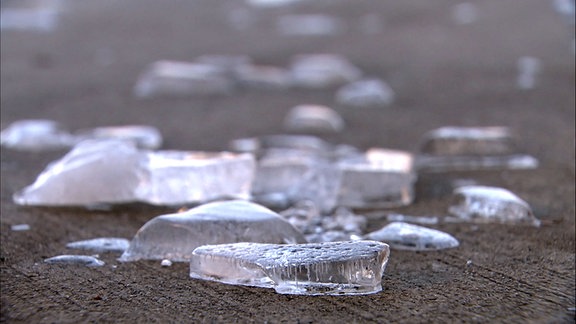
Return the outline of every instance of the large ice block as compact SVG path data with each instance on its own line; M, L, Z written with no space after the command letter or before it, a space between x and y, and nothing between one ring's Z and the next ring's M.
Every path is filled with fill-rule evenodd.
M288 131L303 132L315 132L319 133L332 132L339 132L343 130L344 126L344 121L340 115L334 110L326 106L305 104L296 106L289 111L284 120L284 126Z
M376 293L382 290L381 281L389 256L389 246L383 243L372 241L356 241L352 242L337 242L281 245L271 244L244 243L200 246L193 252L190 264L190 276L194 278L215 281L230 284L274 288L278 293L287 294L318 295L352 295Z
M364 236L365 239L385 242L394 249L420 251L431 250L438 250L457 247L460 243L453 236L441 231L420 226L401 222L393 222L378 230L370 233Z
M31 151L38 151L67 148L73 145L77 141L69 132L65 130L56 122L51 120L37 119L23 120L17 121L11 124L0 133L0 141L1 145L7 147L18 150Z
M279 244L288 243L301 243L306 242L301 233L279 215L264 207L247 201L236 200L208 203L184 212L158 216L146 223L137 233L131 242L129 247L120 258L121 261L134 261L142 259L181 261L188 261L194 249L200 245L241 242L275 243Z
M294 58L290 68L294 84L301 87L308 88L326 88L343 84L357 80L362 74L360 70L345 58L341 56L333 54L309 54L307 55L299 55Z
M453 215L457 217L462 221L466 221L478 223L490 223L527 224L539 227L541 222L534 215L528 203L521 199L509 190L497 187L479 186L464 186L454 189L454 204L449 208L449 212Z

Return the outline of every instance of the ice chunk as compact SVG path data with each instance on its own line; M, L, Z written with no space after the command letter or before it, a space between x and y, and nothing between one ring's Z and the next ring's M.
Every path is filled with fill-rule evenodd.
M413 157L409 152L372 148L359 158L346 159L338 163L338 167L342 172L337 201L338 205L347 207L372 208L399 206L411 203L414 197L413 190L413 185L416 179L416 175L413 169Z
M357 80L361 77L361 71L344 57L333 54L311 54L307 55L299 55L294 57L290 68L294 85L307 88L325 88L340 85L349 82Z
M172 266L173 262L172 264L172 261L165 259L161 261L161 266L164 267L168 267Z
M2 9L0 12L0 29L5 30L35 30L43 32L51 32L57 27L60 11L60 5L61 1L57 0L36 0L32 1L20 1L16 2L2 3Z
M424 135L420 149L420 152L433 155L492 155L509 154L514 151L514 145L510 130L506 127L458 127L446 126L431 131Z
M156 217L145 224L136 234L129 247L120 258L121 261L135 261L141 259L150 259L159 260L168 259L172 261L188 261L194 249L200 245L242 242L275 243L301 243L306 241L300 233L279 215L264 207L250 202L238 200L208 203L181 213L163 215Z
M397 214L387 214L386 219L390 222L403 222L423 224L427 224L431 225L440 223L439 222L439 218L435 216L416 216Z
M341 87L336 94L336 101L341 104L356 107L386 106L392 104L395 96L394 92L388 84L381 80L377 79L367 79L350 83Z
M108 251L117 252L124 252L128 247L130 243L128 239L120 238L105 237L103 238L99 238L68 243L66 246L69 248L76 249L91 250L97 252L104 252Z
M290 14L288 15L284 15L279 17L276 22L276 28L279 33L283 35L296 36L317 36L334 35L342 32L345 28L344 22L333 16L322 14Z
M123 126L119 126L99 127L83 131L77 132L78 139L111 139L126 140L134 142L139 148L156 149L160 147L162 143L162 136L157 128L151 126L141 125L125 125Z
M12 225L11 228L12 231L27 231L31 229L30 225L26 224L19 224L15 225Z
M473 23L477 20L478 10L476 5L472 3L468 2L464 2L462 3L456 4L451 7L451 17L454 22L461 25L469 24Z
M291 77L288 71L283 68L272 66L250 65L244 65L236 70L235 77L240 84L249 87L264 89L278 89L282 90L290 87L292 83Z
M449 212L463 221L468 221L478 223L488 223L529 224L537 227L540 226L540 221L534 215L529 205L524 201L508 190L496 187L478 186L465 186L454 189L454 197L455 203L449 208Z
M524 90L529 90L534 88L536 84L536 79L541 69L541 63L540 59L533 57L527 56L523 56L518 59L517 64L518 74L516 84L519 89Z
M539 163L538 159L532 156L523 154L514 154L510 155L478 156L436 156L424 155L418 156L416 164L419 171L440 171L438 172L453 170L474 170L497 169L533 169L538 167Z
M104 265L106 263L93 256L79 255L61 255L59 256L52 257L44 260L45 263L54 264L68 264L83 265L89 267L99 267Z
M294 107L289 111L284 120L284 126L287 130L303 132L340 132L344 127L344 122L341 116L334 110L328 107L319 105L311 105L299 105Z
M57 122L50 120L21 120L11 124L0 133L0 145L19 150L39 151L66 148L72 146L76 141L74 137L60 126Z
M387 243L394 249L419 251L432 250L438 250L457 247L459 244L458 240L448 234L441 231L420 226L401 222L393 222L379 230L365 235L365 239L380 241Z
M285 294L320 295L351 295L376 293L382 290L381 281L389 256L389 247L385 244L373 241L357 241L351 242L316 243L280 245L270 244L243 243L200 246L193 252L190 265L190 276L194 278L215 281L230 284L274 288L278 293Z
M134 96L144 98L159 96L178 96L201 95L209 95L228 94L233 90L234 82L222 69L211 64L169 61L158 61L149 66L140 76L134 88Z

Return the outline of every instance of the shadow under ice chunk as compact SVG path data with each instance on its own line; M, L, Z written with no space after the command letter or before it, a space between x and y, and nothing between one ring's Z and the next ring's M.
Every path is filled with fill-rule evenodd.
M91 250L97 252L104 252L108 251L117 252L123 252L129 247L130 241L126 239L122 238L107 238L99 238L68 243L66 246L72 249L76 249Z
M71 146L76 142L75 138L60 126L57 122L50 120L20 120L11 124L0 133L0 141L1 145L7 147L19 150L34 151L40 151L67 148Z
M180 261L188 261L194 249L200 245L243 242L278 243L300 243L305 242L302 234L280 216L272 211L260 205L238 200L234 201L215 202L203 205L181 213L163 215L156 217L145 224L136 234L129 247L121 257L119 261L133 261L144 259Z
M92 256L78 255L62 255L53 257L44 260L45 263L54 264L66 264L83 265L89 267L99 267L105 265L105 263L97 258Z
M339 242L279 245L269 244L243 243L201 246L194 250L190 264L190 274L192 278L216 281L229 284L254 286L274 289L282 294L321 295L351 295L376 293L382 290L381 281L389 256L389 247L385 244L373 241L357 241L353 242Z
M446 233L433 229L411 224L400 222L393 222L379 230L365 235L365 239L380 241L387 243L393 249L418 251L437 250L452 248L459 246L458 240Z
M478 223L497 223L520 224L527 224L539 227L541 222L533 215L530 205L508 190L502 188L482 186L465 186L454 189L454 197L455 203L449 208L449 212L458 218L454 220L446 219L448 221L466 221Z

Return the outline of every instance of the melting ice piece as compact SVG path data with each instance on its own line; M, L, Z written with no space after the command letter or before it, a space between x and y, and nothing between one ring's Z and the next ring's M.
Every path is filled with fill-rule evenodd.
M0 144L4 146L19 150L38 151L66 148L72 146L76 141L72 135L63 129L57 122L50 120L21 120L11 124L0 133Z
M478 223L490 223L529 224L537 227L540 226L540 221L534 215L529 205L524 201L508 190L502 188L482 186L465 186L454 189L454 197L455 203L449 208L449 212L463 221L468 221Z
M433 250L438 250L457 247L459 244L458 240L446 233L433 229L411 224L400 222L393 222L379 230L365 235L365 239L380 241L387 243L393 249L418 251Z
M311 132L340 132L344 127L344 122L341 116L334 110L328 107L319 105L299 105L292 108L286 116L284 120L284 127L288 130L292 131Z
M279 67L271 66L244 65L238 68L235 75L238 82L242 85L249 87L264 89L278 89L282 90L290 87L292 83L291 76L287 70Z
M357 80L361 77L361 71L342 56L331 54L311 54L309 55L299 55L294 57L290 68L294 85L306 88L325 88L339 85Z
M136 97L145 98L159 96L209 95L226 94L230 93L233 89L234 84L232 79L218 67L210 64L205 64L185 62L165 61L158 61L149 66L146 70L139 78L134 88L134 93Z
M393 91L388 84L381 80L377 79L367 79L350 83L341 87L336 94L336 101L341 104L356 107L386 106L392 104L395 96Z
M410 204L413 199L413 184L417 178L413 168L413 157L409 152L372 148L359 158L352 158L341 161L337 166L343 172L338 195L337 204L341 206L360 208L374 208L398 206Z
M53 257L44 260L44 262L51 264L71 264L82 265L90 267L99 267L105 265L105 263L97 258L92 256L78 255L62 255Z
M190 276L194 278L215 281L230 284L274 288L278 293L285 294L320 295L351 295L376 293L382 290L381 281L389 256L389 247L385 244L373 241L356 241L352 242L317 243L284 245L245 243L199 246L193 253L190 264Z
M69 248L76 249L91 250L97 252L104 252L108 251L117 252L123 252L129 247L130 241L126 239L122 238L114 238L106 237L104 238L99 238L68 243L66 246Z
M510 130L506 127L456 127L448 126L433 130L424 135L420 149L420 152L433 155L492 155L509 154L514 151L514 145Z
M276 23L276 29L280 34L294 36L315 36L334 35L342 32L345 28L344 23L336 17L323 14L292 14L288 15L284 15L279 17Z
M3 3L0 13L0 29L5 30L11 29L20 30L36 30L44 32L49 32L55 29L57 25L60 11L60 1L56 0L36 0L32 1L25 1L11 2L7 4Z
M11 228L12 231L27 231L31 229L30 225L26 224L19 224L15 225L12 225Z
M516 84L519 89L524 90L529 90L534 88L536 84L536 80L537 76L541 69L541 63L540 59L533 57L527 56L523 56L518 59L517 64L518 74Z
M156 149L160 147L162 143L162 136L157 128L151 126L139 125L127 125L123 126L118 126L102 127L81 131L77 133L78 138L99 139L111 139L126 140L134 142L139 148Z
M136 234L129 247L121 257L119 261L134 261L142 259L181 261L188 261L194 249L200 245L242 242L277 243L301 243L306 241L300 233L279 215L264 207L245 201L238 200L208 203L181 213L163 215L156 217L145 224Z

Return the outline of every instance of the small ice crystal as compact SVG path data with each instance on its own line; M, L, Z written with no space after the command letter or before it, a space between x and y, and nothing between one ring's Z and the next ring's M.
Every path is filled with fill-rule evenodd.
M158 149L162 143L162 136L158 129L152 126L138 125L126 125L120 126L99 127L78 132L77 135L80 139L112 139L132 141L140 148L149 149Z
M15 225L12 225L11 228L12 231L27 231L31 229L30 225L26 224L19 224Z
M0 133L0 141L1 145L7 147L19 150L32 151L39 151L66 148L72 146L75 142L74 137L62 128L57 122L50 120L21 120L11 124Z
M321 36L338 34L344 30L344 23L339 19L335 17L323 14L292 14L288 15L284 15L279 17L276 23L276 28L280 34L294 36Z
M393 91L388 84L381 80L375 79L367 79L350 83L341 87L336 94L336 101L343 105L359 107L386 106L392 104L395 96Z
M294 85L306 88L326 88L343 84L357 80L361 77L362 73L357 67L352 64L345 58L341 56L333 54L311 54L307 55L299 55L294 57L290 68Z
M320 133L329 132L340 132L344 127L344 122L341 116L334 110L328 107L319 105L308 105L299 105L294 107L289 111L284 120L284 126L287 130L299 132L316 132Z
M45 263L54 264L69 264L82 265L90 267L99 267L105 265L105 263L97 258L92 256L80 255L62 255L53 257L44 260Z
M194 278L215 281L230 284L274 288L278 293L285 294L318 295L351 295L376 293L382 290L381 281L389 256L389 247L385 244L373 241L296 244L284 245L245 243L199 246L192 255L190 266L190 276Z
M465 186L454 189L454 197L455 203L449 208L449 212L463 221L479 223L488 223L529 224L537 227L540 226L540 222L534 215L529 205L524 201L508 190L502 188L482 186Z
M168 267L172 266L172 261L168 260L169 259L165 259L161 261L161 266L164 267Z
M141 259L161 260L166 259L180 262L189 260L194 249L200 245L242 242L279 243L301 243L306 241L302 235L279 215L264 207L245 201L238 200L208 203L181 213L163 215L156 217L145 224L136 234L129 247L120 258L121 261L135 261Z
M97 252L104 252L108 251L117 252L124 252L128 247L130 243L129 240L122 238L112 238L106 237L104 238L99 238L68 243L66 246L69 248L76 249L91 250Z
M380 241L387 243L393 249L418 251L433 250L438 250L457 247L459 244L458 240L446 233L433 229L411 224L400 222L393 222L379 230L365 235L365 239Z

